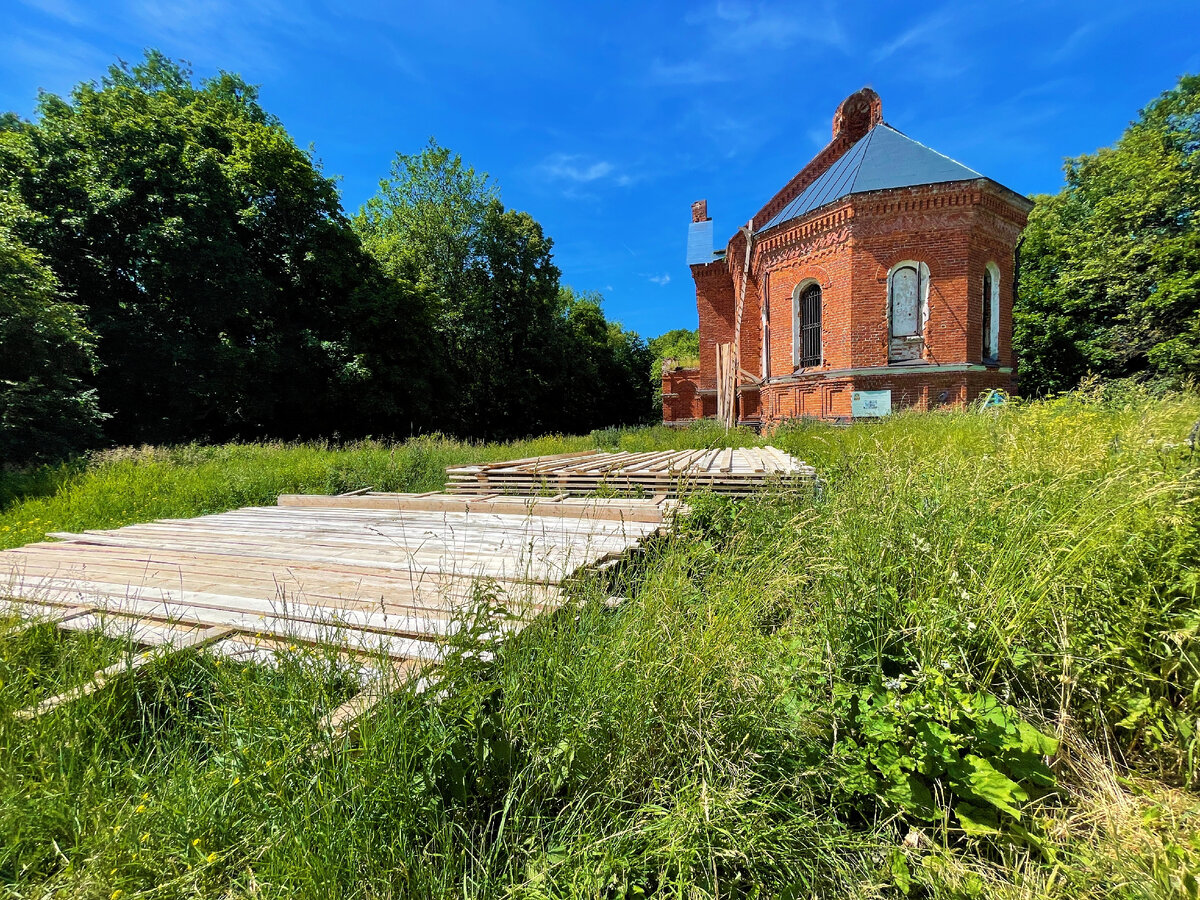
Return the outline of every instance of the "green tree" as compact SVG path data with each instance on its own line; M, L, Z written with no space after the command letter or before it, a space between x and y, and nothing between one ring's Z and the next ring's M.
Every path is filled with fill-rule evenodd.
M1200 374L1200 76L1187 76L1144 109L1113 147L1066 162L1066 186L1059 194L1038 196L1020 246L1018 293L1014 317L1014 341L1020 358L1022 389L1035 394L1070 387L1089 371L1108 377L1130 376L1193 377Z
M560 297L565 333L563 340L565 361L563 367L566 377L562 386L564 430L583 432L601 427L642 424L654 418L653 385L647 377L651 356L650 350L639 335L607 320L602 309L603 298L596 292L577 293L568 287L562 287Z
M486 173L481 174L465 164L461 157L431 140L419 154L397 154L391 165L390 177L380 181L379 192L364 205L354 219L354 226L368 249L393 277L417 274L453 306L461 299L468 267L477 256L485 215L492 203L499 200L499 190Z
M43 94L35 124L10 122L0 146L0 175L39 216L22 229L21 238L41 252L63 286L84 308L104 365L94 380L103 407L113 413L109 437L124 442L330 433L354 424L342 399L371 372L372 347L363 347L355 325L388 317L397 340L412 339L405 330L421 327L422 311L408 307L416 292L388 290L342 212L337 187L258 103L256 89L228 72L194 85L191 73L152 50L138 66L113 66L102 82L80 84L67 99Z
M82 321L78 307L63 299L53 274L37 253L15 237L9 224L29 215L9 198L0 197L0 466L56 460L96 443L102 417L93 392L85 387L83 379L94 372L93 340Z
M432 141L417 155L398 155L375 197L366 203L353 222L365 245L388 274L417 282L434 295L431 305L436 343L439 402L435 424L443 430L479 437L506 438L547 431L586 431L597 426L646 420L652 391L645 375L647 350L640 338L606 321L596 297L579 298L560 286L550 239L530 214L504 208L492 179L466 165L459 156Z
M649 368L649 377L653 387L653 395L654 419L661 420L662 415L662 367L665 360L672 359L680 366L687 367L699 365L699 332L695 329L673 329L650 340L647 345L653 359Z

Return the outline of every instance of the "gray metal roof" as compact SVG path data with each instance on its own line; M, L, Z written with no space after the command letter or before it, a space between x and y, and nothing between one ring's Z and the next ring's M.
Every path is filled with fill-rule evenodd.
M884 123L875 126L810 185L757 231L762 232L777 225L803 216L815 209L852 194L885 189L981 178L981 174L915 141Z

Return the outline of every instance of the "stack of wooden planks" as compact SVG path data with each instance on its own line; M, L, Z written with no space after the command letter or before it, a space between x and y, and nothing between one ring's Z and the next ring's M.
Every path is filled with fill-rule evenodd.
M447 493L482 495L533 495L538 493L585 494L604 488L630 494L678 496L689 491L702 490L746 496L767 486L794 484L815 475L813 468L773 447L762 447L607 453L592 451L448 468Z
M191 519L169 519L115 529L49 535L59 539L0 552L0 611L74 630L96 629L159 650L138 655L126 670L148 664L166 651L197 647L238 659L263 659L282 646L323 645L360 657L387 660L401 667L438 659L441 638L453 632L476 602L500 602L514 617L503 627L518 630L535 615L564 603L562 582L580 569L620 558L667 527L678 505L672 500L462 498L440 494L361 494L336 496L283 495L275 507L248 508ZM67 697L85 696L114 677L106 670ZM60 706L66 696L47 699L28 713L35 716Z

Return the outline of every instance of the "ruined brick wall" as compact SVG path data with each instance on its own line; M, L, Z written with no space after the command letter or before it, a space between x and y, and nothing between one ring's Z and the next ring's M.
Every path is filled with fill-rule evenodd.
M663 420L665 424L685 423L705 416L703 398L700 392L700 369L695 367L689 368L664 368L662 375Z

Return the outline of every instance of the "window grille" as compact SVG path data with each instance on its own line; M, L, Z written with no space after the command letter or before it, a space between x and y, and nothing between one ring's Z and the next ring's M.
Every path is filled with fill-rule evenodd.
M817 366L822 363L821 340L821 302L822 298L820 285L812 284L803 290L799 299L800 315L800 349L799 366L803 368Z

